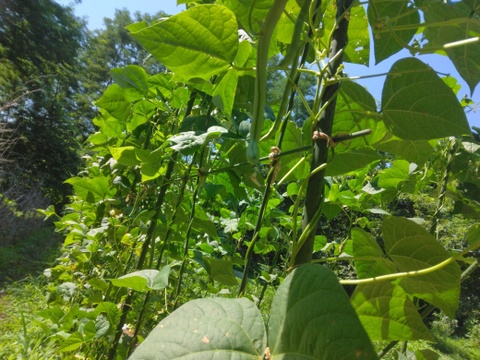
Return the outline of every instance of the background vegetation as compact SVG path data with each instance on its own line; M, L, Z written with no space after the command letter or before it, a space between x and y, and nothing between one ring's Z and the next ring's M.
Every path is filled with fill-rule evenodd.
M0 357L34 359L79 358L173 358L181 354L209 358L207 349L214 349L221 358L302 358L435 358L474 359L480 356L480 296L478 282L479 153L478 132L470 129L464 113L476 107L469 98L459 99L456 79L443 76L413 57L397 61L388 73L380 103L342 72L342 60L366 65L372 50L378 63L406 47L414 54L440 52L451 59L472 92L479 80L480 5L475 1L368 1L368 5L347 1L220 1L214 6L191 2L187 11L167 19L163 12L153 16L117 11L114 19L105 19L105 29L90 33L72 11L49 0L28 2L5 1L0 8L1 202L0 281L5 284L0 297ZM229 330L236 340L225 342L214 332L232 319L239 326ZM37 207L55 226L62 238L35 213ZM300 312L287 305L292 302L302 303ZM198 325L199 334L184 331ZM344 325L354 337L346 337Z

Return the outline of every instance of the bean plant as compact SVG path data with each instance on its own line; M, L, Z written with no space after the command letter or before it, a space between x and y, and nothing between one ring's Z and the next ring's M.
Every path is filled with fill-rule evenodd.
M477 1L409 0L359 2L350 0L219 0L188 2L186 11L150 24L142 22L128 26L129 34L168 70L150 75L141 67L130 65L110 71L114 81L95 104L99 112L93 121L97 131L87 139L84 171L66 181L75 189L70 203L55 225L65 234L63 253L54 267L47 269L49 308L40 313L42 327L63 354L91 359L376 359L395 349L408 358L434 359L439 356L427 349L409 350L408 344L417 340L433 340L424 319L436 308L453 318L458 305L461 281L479 264L472 255L479 246L480 225L474 224L463 236L466 246L453 253L438 230L444 205L453 201L455 212L469 218L479 218L479 164L480 146L467 121L468 99L458 99L456 78L439 74L415 55L435 52L448 56L472 92L480 79L480 5ZM387 72L380 103L345 70L345 63L369 65L371 51L377 64L404 49L408 49L413 56L398 59ZM396 217L391 205L404 194L421 194L431 197L434 210L420 218ZM274 89L268 84L274 75L282 79ZM278 101L268 102L271 91L281 94ZM302 91L307 80L309 92Z

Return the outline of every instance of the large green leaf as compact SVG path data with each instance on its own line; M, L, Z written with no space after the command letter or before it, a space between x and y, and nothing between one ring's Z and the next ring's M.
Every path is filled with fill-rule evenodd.
M400 184L408 180L410 175L416 168L416 164L411 164L405 160L395 160L392 166L381 171L377 177L379 187L387 189L389 188L393 188L397 189Z
M163 289L168 286L168 279L170 271L170 266L164 266L160 271L153 269L147 269L138 271L122 276L117 279L108 279L114 286L120 287L124 287L132 289L136 291L143 292L154 290L159 290Z
M374 42L375 60L377 64L404 48L405 44L408 44L416 33L420 18L418 11L412 8L410 0L375 0L369 1L368 12L368 16L372 29L374 37ZM404 29L396 29L397 26Z
M417 340L422 339L431 340L432 338L429 332L415 306L406 293L401 287L388 282L374 282L357 286L352 297L352 305L356 310L362 324L372 340Z
M428 6L423 6L423 10L426 24L439 24L425 27L424 34L429 43L425 46L436 48L451 43L480 36L480 3L477 1L460 1L456 2L430 1L422 1L428 2ZM444 50L453 63L458 72L469 86L472 94L480 79L480 47L477 42L472 44L449 47Z
M112 155L116 161L117 160L120 164L127 166L132 166L139 165L140 161L137 159L134 146L126 146L124 147L110 147L109 150Z
M194 300L185 304L159 323L145 340L137 348L129 359L134 360L163 360L167 359L198 360L209 359L256 360L260 359L266 347L266 333L262 315L252 302L246 299L233 299L211 298Z
M147 95L149 86L148 81L148 76L146 72L142 67L134 65L127 65L126 67L113 69L110 72L114 81L123 88L127 88L132 87L136 89L144 95Z
M229 261L205 256L204 255L203 259L207 271L209 275L213 280L217 281L222 284L229 286L234 286L238 284L233 272L233 263Z
M383 225L384 242L387 254L401 272L420 270L436 265L450 257L449 253L423 227L408 219L397 217L384 218ZM431 273L418 276L411 276L401 279L399 283L409 294L420 298L438 307L448 315L453 317L457 307L460 293L460 269L456 263L452 263Z
M369 278L396 272L397 270L395 266L385 255L383 251L373 237L363 229L359 228L353 228L351 234L353 255L355 259L355 267L358 278Z
M65 181L65 183L71 184L74 188L76 195L85 200L92 203L100 201L108 197L113 197L116 191L116 189L111 186L109 178L102 176L98 176L94 178L78 177L73 177Z
M329 176L334 176L344 174L361 168L373 162L381 159L381 157L376 151L371 148L365 147L367 148L358 149L347 152L342 152L334 155L333 159L329 162L325 173Z
M212 101L215 105L227 115L231 115L235 98L238 80L238 71L234 69L231 69L223 75L218 83L215 87L212 95L213 97Z
M124 121L128 118L130 111L131 107L131 103L125 99L125 96L122 88L117 84L112 84L106 89L101 97L96 101L95 105L104 109L113 117L119 120Z
M382 107L385 123L392 133L400 138L410 140L435 139L450 136L458 136L470 133L469 126L463 109L452 91L437 75L431 68L416 58L406 58L398 61L392 66L386 79L382 94Z
M333 272L326 268L318 265L306 264L295 269L282 283L278 289L273 300L269 324L269 346L273 359L323 359L327 360L342 359L376 359L377 357L373 347L354 310L347 295Z
M436 142L435 140L403 140L395 137L387 141L374 144L374 147L379 150L394 154L403 158L418 165L424 164L433 153Z
M332 133L334 136L343 135L361 130L371 129L372 133L366 136L339 143L336 148L336 153L347 152L353 149L363 148L380 140L385 136L386 130L384 123L381 120L381 114L377 112L377 106L375 100L371 94L362 86L353 82L343 82L337 97L335 116Z
M132 32L131 35L156 58L182 79L201 78L207 80L212 76L220 73L228 68L234 61L238 46L238 28L235 16L228 8L218 5L203 5L189 8L189 9L151 26Z
M235 13L236 16L243 28L247 29L249 33L257 34L261 29L263 25L265 18L272 5L273 0L247 0L243 1L231 0L222 0L221 2Z

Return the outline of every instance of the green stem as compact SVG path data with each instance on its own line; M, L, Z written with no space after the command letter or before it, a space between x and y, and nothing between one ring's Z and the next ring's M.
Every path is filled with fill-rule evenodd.
M183 257L180 270L179 271L178 281L174 297L173 309L176 309L178 302L181 289L182 285L183 277L188 259L189 241L195 215L196 210L197 198L202 185L200 176L198 175L191 203L192 208L190 214L189 222L186 230L184 246L183 253ZM202 149L200 156L199 167L200 168L202 167L203 157L204 152L207 146L205 145ZM188 175L192 168L194 163L193 158L188 170Z
M376 277L361 279L344 280L340 280L341 285L354 285L377 282L380 281L390 281L408 277L412 277L424 275L432 273L439 270L448 265L462 258L466 254L470 251L477 250L475 249L480 248L480 242L471 245L465 249L461 252L435 265L419 270L396 273L384 275Z
M259 237L260 232L267 204L271 194L273 179L275 173L276 161L279 160L274 160L267 176L265 189L260 210L258 215L253 237L247 249L245 257L244 270L240 286L238 292L237 297L243 296L248 278L248 272L255 245Z
M277 23L285 7L287 0L275 0L267 15L261 31L258 43L258 47L256 67L255 92L252 119L250 131L250 140L247 149L247 160L254 165L258 165L259 153L258 145L263 127L266 98L267 68L268 54L271 38Z

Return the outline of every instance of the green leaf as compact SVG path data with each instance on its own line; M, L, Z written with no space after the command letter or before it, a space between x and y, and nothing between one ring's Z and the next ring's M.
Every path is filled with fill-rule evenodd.
M415 359L418 360L437 360L440 358L439 354L429 349L424 349L422 350L417 350L415 353Z
M270 351L273 359L373 359L377 358L375 351L353 308L347 295L333 272L323 266L307 264L295 269L287 276L278 289L273 299L268 331Z
M300 162L301 157L298 152L281 158L280 167L279 171L277 175L277 179L281 179L288 172L290 172L289 176L285 181L293 181L304 178L309 174L309 165L307 161ZM282 151L286 151L296 149L303 146L302 131L294 122L289 121L286 127L282 144ZM267 142L263 142L259 145L261 149L265 149L267 154L270 153L270 147L276 143ZM278 141L279 134L277 134L276 141ZM291 173L292 167L294 169Z
M110 72L114 81L123 88L127 88L131 87L136 89L144 95L147 95L149 86L148 81L148 76L146 72L142 67L134 65L128 65L123 68L118 68L110 70Z
M350 11L348 33L348 41L345 50L345 61L357 64L369 65L370 43L370 38L367 17L363 6L351 6ZM336 1L327 1L327 7L323 19L322 31L323 35L321 40L324 46L328 49L331 33L336 25Z
M400 138L408 140L434 139L452 136L458 136L470 133L469 126L464 112L459 102L452 91L437 75L431 68L419 60L414 58L399 59L392 67L386 79L382 94L382 108L385 123L392 133Z
M215 87L213 93L213 97L212 101L223 113L227 115L231 115L233 107L235 96L238 80L238 71L234 69L231 69L225 73L219 82Z
M423 227L408 219L397 217L389 217L384 219L383 224L384 241L387 254L396 266L400 272L420 270L436 265L450 257L449 253ZM419 276L412 276L401 279L398 283L410 294L429 302L443 311L449 316L453 317L458 306L460 291L460 269L456 263L452 263L431 273Z
M210 116L202 115L195 116L188 116L184 118L182 122L180 127L179 132L186 132L190 131L201 132L206 132L209 126L213 124L215 120L212 120Z
M124 287L132 289L139 292L146 292L152 290L159 290L163 289L168 286L168 279L170 271L170 266L164 266L160 271L153 269L142 270L138 271L122 276L117 279L107 279L115 286L120 287Z
M222 0L222 3L235 13L235 15L243 28L247 29L249 33L257 34L260 31L266 17L273 3L273 0L247 0L243 1L231 0Z
M84 345L85 341L80 333L76 332L72 333L70 336L61 343L58 349L58 351L63 352L73 351Z
M238 28L235 16L228 8L218 5L203 5L192 7L165 20L156 23L148 27L130 34L157 59L179 77L183 79L200 78L207 80L212 76L220 73L227 69L234 61L238 46Z
M316 235L314 238L314 252L316 252L320 251L326 246L327 242L327 238L323 235Z
M412 8L412 3L408 0L398 0L394 1L388 0L377 0L369 3L368 10L368 18L372 28L374 41L375 61L377 64L404 48L410 41L416 33L420 20L419 12ZM397 27L404 27L403 31L394 28Z
M136 156L141 162L142 183L143 182L154 179L166 173L166 164L163 157L164 149L161 147L151 151L136 148Z
M147 100L141 100L133 105L132 109L133 115L131 119L127 123L127 131L131 132L132 131L142 124L148 122L148 119L152 116L154 112L159 106Z
M479 242L480 240L480 224L473 224L468 230L467 235L466 233L466 238L470 246L471 246Z
M423 33L428 42L425 48L433 47L434 48L441 47L446 44L477 37L480 35L480 23L478 19L479 10L479 6L477 2L466 2L468 1L450 2L431 1L423 9L426 24L438 23L442 23L442 26L426 26ZM478 42L471 44L449 47L444 50L452 62L459 73L468 85L472 94L476 86L480 80L480 47Z
M229 286L234 286L238 284L233 272L233 266L232 262L205 256L204 255L203 259L205 263L207 272L213 280L220 282L222 284Z
M376 149L400 156L410 162L414 162L418 165L424 164L432 154L434 151L435 140L404 140L396 138L385 142L376 143L374 146Z
M379 161L381 158L379 154L374 150L370 148L363 148L345 152L339 153L334 155L333 159L329 161L328 165L326 169L326 174L329 176L335 176L347 173L364 167L370 164L375 161Z
M104 109L113 117L124 122L126 121L130 113L131 106L130 102L125 100L123 89L117 84L112 84L105 90L103 94L95 103L95 105Z
M383 251L373 237L363 229L359 228L353 228L351 233L353 254L355 260L355 268L359 279L380 276L396 272L397 270L394 264L388 259L386 257Z
M89 202L97 202L104 199L108 196L113 196L116 192L115 188L110 188L110 181L108 177L98 176L94 178L90 178L72 177L64 182L73 186L76 193L79 197L85 200L92 200Z
M381 171L377 177L378 181L378 186L385 189L392 188L397 189L400 184L407 181L412 171L415 170L416 166L415 164L411 164L405 160L395 160L391 167Z
M351 7L350 14L348 32L348 41L345 50L345 61L357 64L369 65L370 55L370 37L367 16L363 5L359 5Z
M406 293L400 286L394 285L389 282L375 282L371 283L358 285L352 296L352 305L356 310L362 324L372 340L402 340L402 341L423 339L432 340L431 336L415 306Z
M300 7L298 3L294 0L289 0L286 5L284 11L279 20L277 24L277 28L276 36L277 40L286 44L291 44L292 40L292 36L294 31L295 25L295 19L297 19L300 11Z
M114 117L109 115L104 109L99 109L103 116L98 116L94 118L93 123L100 128L100 132L107 140L111 138L118 138L124 136L125 126L125 122L118 119Z
M260 358L266 347L266 333L262 315L252 302L243 298L237 299L210 298L193 300L180 307L157 325L143 343L140 344L131 356L130 360L201 359L220 359L253 360Z
M362 148L381 140L386 135L386 129L384 124L381 120L381 114L377 112L377 106L375 100L371 94L362 86L353 82L345 82L341 85L337 100L335 115L335 120L333 126L332 133L334 136L347 134L361 130L371 129L372 133L366 136L343 142L339 142L335 149L336 153L347 152L353 149Z
M135 147L133 146L127 146L123 147L120 147L116 148L112 147L109 147L109 150L115 160L116 160L121 164L127 166L135 166L140 164L140 162L136 157Z
M206 234L211 238L218 240L218 237L216 225L212 220L207 214L203 208L199 206L196 207L195 215L192 222L192 229L198 231L202 236Z

